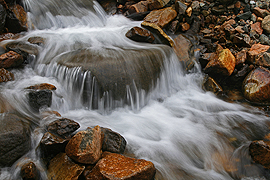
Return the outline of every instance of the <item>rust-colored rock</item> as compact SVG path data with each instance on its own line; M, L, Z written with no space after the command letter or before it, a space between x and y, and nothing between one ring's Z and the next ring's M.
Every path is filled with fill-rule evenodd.
M30 86L24 89L42 90L46 89L49 90L56 90L56 87L54 85L46 83L41 83L43 84L38 84L31 86Z
M47 130L52 133L64 138L72 137L71 136L71 134L76 131L76 130L80 128L80 125L76 122L73 120L72 120L65 118L61 118L63 119L59 119L52 122L47 126Z
M97 126L93 128L88 128L87 130L78 132L78 133L74 135L67 145L65 151L68 156L75 161L80 163L89 164L93 164L97 162L100 159L101 155L102 142L101 137L101 127Z
M23 7L18 4L15 4L9 8L9 11L7 11L6 26L8 28L9 32L16 33L23 32L21 31L26 31L28 29L27 24L27 14L24 10Z
M5 82L14 80L14 76L13 73L10 72L3 68L1 68L0 71L0 82Z
M192 7L190 7L186 9L186 12L187 16L191 17L192 13Z
M253 30L255 30L260 36L263 32L263 30L261 26L261 22L257 22L255 23L250 25L252 31Z
M212 78L211 77L207 77L204 82L203 84L203 88L205 91L209 91L213 92L213 93L218 95L219 94L223 92L223 90L221 86Z
M126 157L122 155L113 153L105 152L102 159L98 162L94 168L87 174L85 174L85 179L88 180L114 180L118 179L125 180L150 180L154 179L155 172L156 170L153 163L142 159L138 159Z
M48 172L47 175L49 180L77 180L85 168L85 166L77 164L70 160L66 154L64 153L59 153L58 155L51 160L48 168Z
M270 46L266 45L256 44L254 44L247 53L247 60L250 64L251 63L255 64L255 57L259 54L263 52L266 52L269 48Z
M23 180L37 180L41 177L39 177L39 172L35 164L36 163L31 162L27 162L29 163L24 164L21 169L21 172L20 173Z
M181 24L181 29L182 31L186 31L190 29L190 24L189 24L186 22Z
M241 64L245 63L247 56L247 50L245 49L243 49L237 53L236 56L236 60L235 64L236 66Z
M163 8L164 6L170 2L170 0L148 0L149 4L148 5L150 11L157 9Z
M173 48L179 60L179 61L183 62L186 68L186 69L190 69L194 66L194 62L191 59L189 53L190 49L192 45L189 39L188 39L183 35L178 35L174 40L175 44Z
M246 34L242 34L234 36L233 41L233 43L237 45L239 47L250 47L251 45L251 41L250 37Z
M266 103L270 102L270 72L268 69L261 67L259 67L249 73L243 83L243 91L244 97L252 102L261 103Z
M224 76L229 76L233 73L235 66L235 58L229 49L223 49L213 57L204 69L206 73L213 74L218 74Z
M266 33L270 34L270 15L266 16L262 21L262 27Z
M20 67L18 66L22 65L23 61L23 56L13 51L10 51L1 55L0 56L0 67L3 68L7 68Z
M258 141L254 141L250 144L249 148L249 152L252 158L256 163L260 164L265 167L263 168L270 169L270 143L269 141L265 141L262 140Z
M141 23L142 26L148 29L159 37L162 42L163 43L172 47L174 46L174 43L172 39L156 24L154 23L150 23L145 21Z
M171 7L170 7L162 9L151 11L144 19L144 21L150 23L154 23L160 27L160 28L164 28L167 25L177 16L177 12Z
M28 40L28 42L33 43L31 44L43 45L45 40L43 39L45 38L39 37L30 37Z
M130 14L137 13L143 13L148 11L148 7L149 1L141 1L137 3L130 6L128 11Z
M127 37L132 40L139 42L145 42L152 43L155 39L152 33L149 31L145 29L138 27L134 27L132 28L126 33L126 37Z
M259 8L260 7L254 7L253 12L256 16L263 18L267 16L268 15L270 15L270 12L268 10Z

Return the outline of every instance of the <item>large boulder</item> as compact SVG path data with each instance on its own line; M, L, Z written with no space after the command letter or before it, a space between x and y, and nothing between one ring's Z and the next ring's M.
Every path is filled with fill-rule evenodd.
M248 74L243 83L243 93L246 99L247 99L252 102L259 103L269 103L270 101L270 72L268 69L261 67L259 67L255 69Z
M16 4L10 7L9 8L7 12L6 24L5 25L8 29L8 31L14 33L18 33L24 31L26 31L28 29L27 22L27 14L24 10L23 7L18 4Z
M47 175L49 180L77 180L83 171L84 171L85 167L84 165L77 164L75 163L71 160L69 158L65 153L60 153L52 159L48 168L48 172Z
M78 132L78 133L74 135L67 145L65 149L66 154L72 159L77 162L87 164L94 164L100 159L101 155L102 142L101 135L101 127L97 126L93 128L87 128L87 130Z
M14 114L1 114L0 117L0 142L1 146L0 147L0 167L10 166L17 160L30 150L31 145L30 136L30 127L28 123L25 123L23 119Z
M110 180L120 179L123 180L130 180L134 179L143 180L153 180L156 170L153 163L142 159L138 159L126 157L122 155L113 153L105 152L104 154L103 152L103 157L96 165L92 170L87 173L84 173L85 179L88 180L98 179L99 180L103 179Z

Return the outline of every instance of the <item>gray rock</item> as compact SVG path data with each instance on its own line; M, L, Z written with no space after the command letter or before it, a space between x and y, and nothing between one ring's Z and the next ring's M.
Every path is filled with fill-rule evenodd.
M269 37L264 34L262 34L259 39L261 44L268 45L270 45L270 42Z
M270 15L269 15L265 17L262 22L262 27L265 32L269 34L270 34Z

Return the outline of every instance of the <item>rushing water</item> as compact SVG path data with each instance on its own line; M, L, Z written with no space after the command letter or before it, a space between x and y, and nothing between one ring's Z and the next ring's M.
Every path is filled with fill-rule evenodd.
M57 90L53 92L53 102L51 107L45 110L56 110L64 117L80 122L81 128L98 125L110 128L124 136L128 142L126 154L152 161L157 169L156 179L180 180L178 179L207 180L250 179L269 178L263 169L252 162L248 154L248 146L251 141L258 138L262 138L267 129L266 123L268 119L263 113L253 108L226 102L219 99L209 92L204 92L201 87L204 75L199 71L199 64L190 73L186 72L171 49L163 45L153 45L133 42L126 38L125 34L131 27L140 26L141 22L131 21L120 15L107 16L97 2L64 0L66 1L27 0L25 5L29 11L28 16L31 30L18 40L26 42L29 37L39 36L45 39L44 45L39 48L39 55L29 57L31 63L22 70L13 70L16 80L1 85L2 95L18 112L28 117L41 127L56 118L52 116L38 120L40 115L30 110L27 101L25 87L40 83L49 83L56 86ZM82 97L84 86L87 86L87 77L92 75L90 71L83 71L85 67L70 68L58 65L59 57L65 57L67 53L86 48L110 56L124 56L128 59L137 55L124 54L125 50L139 50L140 54L144 50L157 51L159 55L155 58L160 58L163 62L160 75L147 92L134 85L133 89L129 86L125 87L127 101L115 100L108 91L103 94L103 98L99 97L96 107L93 111L91 104L87 104ZM1 179L18 178L20 164L29 159L37 163L42 168L34 149L42 136L41 130L37 128L32 135L33 149L10 168L2 169ZM91 94L95 81L88 83L90 96L86 101L91 101L100 94ZM42 178L46 180L46 173L42 172ZM118 53L106 53L108 49Z

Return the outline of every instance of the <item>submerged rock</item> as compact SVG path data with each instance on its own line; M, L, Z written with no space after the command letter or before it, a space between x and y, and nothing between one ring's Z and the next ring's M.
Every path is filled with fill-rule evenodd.
M103 157L95 166L89 173L84 173L85 178L86 180L101 179L113 180L115 179L128 180L132 179L145 180L153 180L156 170L153 163L152 162L141 159L137 159L126 157L122 155L113 153L105 152L104 154L103 152Z
M28 94L28 98L30 107L34 110L37 111L41 108L44 107L50 107L52 103L52 92L50 90L44 89L46 90L38 90L30 91Z

